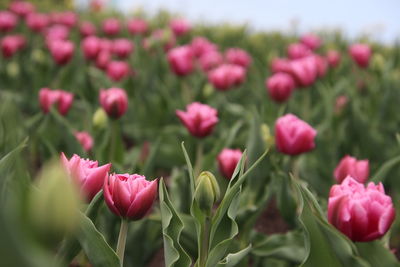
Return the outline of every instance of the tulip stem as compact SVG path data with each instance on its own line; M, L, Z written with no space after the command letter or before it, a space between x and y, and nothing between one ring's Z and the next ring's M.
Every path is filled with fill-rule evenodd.
M199 267L205 267L208 257L209 246L210 228L210 221L209 217L206 217L203 222L201 226L201 236L199 252Z
M118 241L117 247L117 251L116 252L120 261L120 265L121 267L123 266L124 256L126 241L127 234L128 228L128 222L126 219L122 218Z
M119 125L117 120L112 120L111 129L111 138L110 143L111 141L110 148L110 158L109 160L114 163L116 155L117 144L117 140L119 133Z
M196 155L196 159L193 172L193 176L197 178L200 173L202 168L203 154L203 142L201 141L199 141L197 145Z

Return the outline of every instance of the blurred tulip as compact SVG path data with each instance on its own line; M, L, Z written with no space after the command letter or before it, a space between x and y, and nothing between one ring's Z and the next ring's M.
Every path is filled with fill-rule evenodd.
M172 19L169 24L170 27L175 36L180 36L184 35L190 31L191 30L191 26L189 22L187 20L177 18L179 19Z
M305 45L301 43L293 43L288 46L287 53L289 58L293 60L296 59L300 59L308 56L312 54L312 51Z
M277 58L273 59L270 66L271 70L271 72L275 73L280 72L290 72L290 60L286 58Z
M116 81L116 82L128 77L129 76L131 71L128 63L123 61L112 61L108 63L106 71L107 75L111 80Z
M105 38L100 38L100 49L101 51L105 51L112 52L113 45L113 41L109 39Z
M25 1L11 1L10 5L9 6L9 10L22 17L24 17L31 13L32 13L35 11L35 7L32 3Z
M104 129L107 125L108 117L107 119L107 114L103 108L98 108L93 115L92 122L95 129Z
M106 70L108 66L111 61L112 57L110 52L106 50L100 50L100 51L97 56L96 61L96 67L100 68L98 69Z
M0 45L2 53L4 58L9 58L13 56L14 54L20 50L25 47L26 41L25 37L21 35L8 35L1 39Z
M80 35L84 37L86 37L90 36L95 35L97 30L96 27L93 23L86 21L85 21L81 23L79 27Z
M90 3L90 7L91 11L95 12L99 12L100 11L104 8L105 2L106 1L108 0L91 0Z
M311 56L314 57L315 62L316 62L318 77L322 77L325 76L328 67L328 63L327 60L323 57L319 55L315 54Z
M314 141L317 131L308 124L292 114L287 114L277 119L275 126L275 137L277 149L282 153L290 155L298 155L309 151L314 149L315 145Z
M91 160L82 158L75 154L68 160L64 153L61 153L61 160L62 164L71 180L80 188L81 194L88 203L92 200L95 195L101 190L109 171L110 171L111 165L110 163L100 166L97 161L91 161Z
M49 24L49 18L47 14L39 13L30 13L26 18L26 23L27 25L32 31L37 32L42 32Z
M50 42L50 46L49 49L52 56L55 62L59 65L64 65L68 63L71 59L74 53L74 45L71 41L65 40L67 41L61 40L54 40Z
M122 59L129 57L129 55L133 52L134 48L134 44L128 39L122 38L121 38L114 40L114 41L112 45L112 52L118 57Z
M223 64L215 69L211 70L208 74L208 81L217 89L223 91L228 90L243 83L246 77L246 70L242 67L238 65Z
M14 14L8 11L0 11L0 32L4 32L2 33L8 32L14 29L17 23L18 19Z
M193 54L190 46L186 45L182 46L176 47L169 51L167 56L169 64L171 69L176 75L180 76L184 76L190 74L193 70L194 69Z
M207 72L217 67L222 64L223 60L223 56L216 50L211 50L211 51L204 53L199 59L199 64L201 68L204 72Z
M224 148L217 157L219 169L221 173L225 178L229 180L231 179L235 169L243 154L241 150L239 149L230 149Z
M290 97L295 87L295 83L290 75L285 73L276 73L269 77L266 81L266 86L270 97L275 101L279 103L287 101Z
M309 48L309 49L314 50L320 47L322 43L321 39L317 36L313 34L309 33L311 34L306 34L302 36L300 40L302 44L303 44Z
M348 102L348 97L344 95L340 95L342 96L338 96L335 101L335 112L336 114L340 114L347 104Z
M81 48L84 55L86 59L91 60L92 60L96 59L100 51L100 40L98 37L94 36L91 36L84 38L82 42L81 43Z
M88 132L84 131L80 132L76 132L74 133L75 137L77 140L81 145L83 149L87 152L91 151L94 142L92 137Z
M148 30L148 23L144 20L139 18L135 18L128 21L127 27L129 32L134 35L144 35Z
M205 104L202 104L198 102L194 102L186 106L186 111L177 110L176 114L181 121L187 129L192 135L196 137L201 138L205 137L211 134L215 126L218 122L218 114L217 110Z
M354 179L360 183L365 183L368 178L369 174L369 161L367 160L358 160L355 158L348 155L347 155L343 158L342 158L340 162L334 171L334 176L337 182L340 183L348 176L350 176Z
M111 36L119 34L121 27L119 20L115 18L111 18L103 21L102 25L102 29L105 34Z
M198 58L202 57L203 55L208 53L212 51L216 51L218 50L217 46L204 37L195 37L192 41L190 45L191 45L194 55Z
M349 51L350 55L356 64L357 63L361 68L365 68L368 66L369 62L372 52L370 48L367 44L354 44L350 46Z
M244 50L239 48L229 48L225 53L225 57L228 63L241 66L244 68L247 68L251 63L251 58L249 54Z
M54 25L46 29L45 33L45 37L47 42L50 42L54 40L67 40L69 36L70 32L69 28L63 25Z
M303 87L307 87L313 84L317 78L318 76L318 67L316 59L312 56L307 57L291 61L289 65L289 72L292 76L296 82L296 86Z
M68 112L73 102L74 96L72 93L61 90L51 90L48 88L42 88L39 92L39 100L40 106L42 110L45 114L49 112L52 105L57 105L58 110L61 115L66 115Z
M67 11L63 12L54 12L50 14L50 17L53 24L57 24L66 26L66 27L70 28L74 27L78 20L78 17L76 13L72 11Z
M134 220L138 220L144 217L149 212L157 195L158 181L159 180L147 181L144 176L136 174L131 175L127 174L111 174L106 178L103 189L105 202L111 211L115 214L125 219Z
M113 118L116 119L120 118L121 116L125 114L128 108L128 97L124 89L118 88L111 88L107 90L102 89L101 91L100 89L99 101L101 105L108 115Z
M341 184L332 186L330 191L328 205L328 221L353 241L358 242L366 242L375 240L381 238L389 229L395 218L395 210L390 196L386 195L382 184L375 185L370 182L367 187L357 181L349 175Z
M341 57L339 52L335 50L329 50L327 53L326 58L328 63L330 67L337 67L339 64L341 60Z

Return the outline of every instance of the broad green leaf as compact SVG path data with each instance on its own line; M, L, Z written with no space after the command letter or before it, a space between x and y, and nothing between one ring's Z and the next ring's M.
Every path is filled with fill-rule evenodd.
M397 156L385 162L375 173L372 177L371 181L376 183L377 182L382 182L385 180L386 176L392 168L399 164L400 162L400 156Z
M360 254L365 260L369 262L371 266L384 266L391 267L400 266L400 264L395 255L388 249L383 246L382 242L378 240L379 241L367 242L359 242L355 243L356 246Z
M181 145L183 151L187 166L189 175L190 185L191 193L191 197L192 199L194 194L195 188L195 181L193 173L193 168L189 157L184 145L184 142L182 142Z
M233 267L237 265L243 258L247 256L251 249L251 245L250 245L245 248L235 253L231 253L221 261L215 266L222 267Z

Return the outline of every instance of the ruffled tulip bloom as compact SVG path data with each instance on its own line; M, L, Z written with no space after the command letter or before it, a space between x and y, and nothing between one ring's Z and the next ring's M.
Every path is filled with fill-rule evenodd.
M42 88L39 92L39 100L40 106L42 110L45 114L49 112L52 105L57 105L58 110L61 115L66 115L71 107L73 102L74 96L72 93L61 90L52 90L48 88Z
M287 49L287 54L289 58L293 60L296 59L300 59L308 56L312 54L312 51L305 45L301 43L292 43L294 44L290 44Z
M102 29L105 34L108 35L112 36L116 35L120 32L121 28L121 26L119 20L114 18L110 18L103 21L102 25Z
M157 194L158 180L147 181L144 176L136 174L131 175L127 174L111 174L106 179L103 188L105 202L111 211L115 214L125 219L134 220L139 220L145 216L151 208Z
M94 36L90 36L83 39L83 41L81 43L81 48L85 58L89 60L93 60L96 59L100 51L100 40L98 37Z
M18 15L19 16L24 17L31 13L35 12L35 7L32 3L25 1L12 1L9 6L9 10Z
M21 35L8 35L3 38L0 43L1 50L4 58L11 58L14 54L20 50L25 47L26 41L25 37Z
M219 169L221 173L225 178L229 180L231 179L235 169L243 154L241 150L239 149L226 149L225 147L217 157Z
M112 53L106 50L100 50L99 54L97 56L95 64L96 66L97 67L102 70L106 70L108 66L112 59L111 54Z
M207 72L217 67L223 63L223 56L217 50L213 50L203 54L199 59L198 61L201 68L204 72Z
M249 54L244 50L239 48L229 48L225 53L225 57L227 62L231 64L242 66L243 68L247 68L251 63L251 58Z
M167 58L171 69L176 75L180 76L184 76L189 74L193 71L194 67L194 59L192 51L190 46L186 45L182 46L181 46L171 49L168 53Z
M340 53L338 51L334 50L329 50L326 55L326 58L328 63L330 67L337 67L339 65L341 58Z
M266 86L270 97L275 101L279 103L281 103L287 101L290 97L295 87L295 83L290 75L285 73L276 73L269 77L266 81Z
M192 41L190 45L191 45L194 56L198 58L202 57L203 55L208 53L212 51L216 51L218 50L217 46L204 37L195 37Z
M133 43L129 40L124 38L114 40L112 46L112 50L113 54L122 59L129 57L129 55L133 52L134 48L134 47Z
M334 171L334 177L338 183L341 183L347 176L351 176L352 178L356 180L360 183L365 183L368 178L369 174L369 161L367 160L358 160L355 158L348 155L347 155L343 158L342 158L340 162Z
M123 61L112 61L108 63L106 71L108 77L112 80L117 82L129 76L131 72L130 67L128 63Z
M278 151L285 154L292 155L292 156L307 152L314 149L315 145L314 141L317 131L313 128L307 123L292 114L288 114L278 118L275 124L275 134L276 144Z
M362 68L366 68L369 64L372 52L370 47L366 44L354 44L350 46L349 51L350 55L355 63L356 63Z
M54 40L50 42L50 52L55 62L59 65L64 65L68 63L71 59L74 53L74 45L75 44L70 41L58 40Z
M83 132L75 132L74 135L77 140L81 145L83 149L87 152L91 151L92 148L94 143L92 136L87 132L85 131L81 131Z
M300 40L302 44L303 44L309 48L309 49L314 50L320 47L322 43L321 39L317 36L313 34L305 34L307 35L303 35Z
M15 28L16 24L17 24L18 18L12 13L8 11L0 11L0 32L4 33L7 32L8 32Z
M275 73L282 72L290 72L290 60L286 58L276 58L272 60L270 66L271 72Z
M75 154L68 160L64 153L61 153L61 162L67 173L80 189L82 195L89 203L93 198L102 188L110 170L112 164L107 164L99 166L97 161L92 161L88 159L84 159Z
M295 60L292 60L289 65L289 72L292 76L296 82L296 86L303 87L307 87L313 84L316 80L319 74L318 65L316 58L312 56L307 57Z
M205 104L202 104L198 102L194 102L186 106L186 111L177 110L176 114L180 120L192 135L196 137L201 138L205 137L211 134L215 126L218 122L218 114L217 110Z
M133 35L144 35L148 30L148 24L145 20L137 18L136 18L128 21L127 26L128 31Z
M48 26L50 21L48 15L40 13L30 13L26 18L26 25L34 32L41 32Z
M79 27L79 31L81 36L86 37L90 36L95 35L97 30L95 25L93 23L86 21L85 21L81 23Z
M111 118L117 119L121 117L121 116L125 114L128 108L128 97L124 89L118 88L111 88L107 90L101 89L99 97L99 101L102 107Z
M184 35L190 31L191 30L191 26L189 22L187 20L183 19L174 19L170 21L169 25L171 29L175 36L180 36Z
M358 182L349 175L342 183L331 187L328 204L328 221L353 241L358 242L366 242L375 240L381 238L389 229L395 218L395 210L390 196L386 195L382 183L376 185L371 182L365 187L363 184Z
M224 91L228 90L243 83L246 77L246 70L242 67L238 65L223 64L218 67L212 70L208 74L208 80L215 88L219 90Z

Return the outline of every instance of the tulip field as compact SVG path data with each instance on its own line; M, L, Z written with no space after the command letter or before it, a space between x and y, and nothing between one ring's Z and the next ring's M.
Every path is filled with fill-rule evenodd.
M332 266L383 267L400 266L400 114L400 43L379 43L365 36L350 40L339 31L288 33L255 31L247 26L197 24L177 15L162 11L151 16L142 11L128 15L101 8L96 0L88 10L59 7L58 11L25 1L5 1L0 4L0 266L37 267L120 267L156 266L179 267L247 267Z

